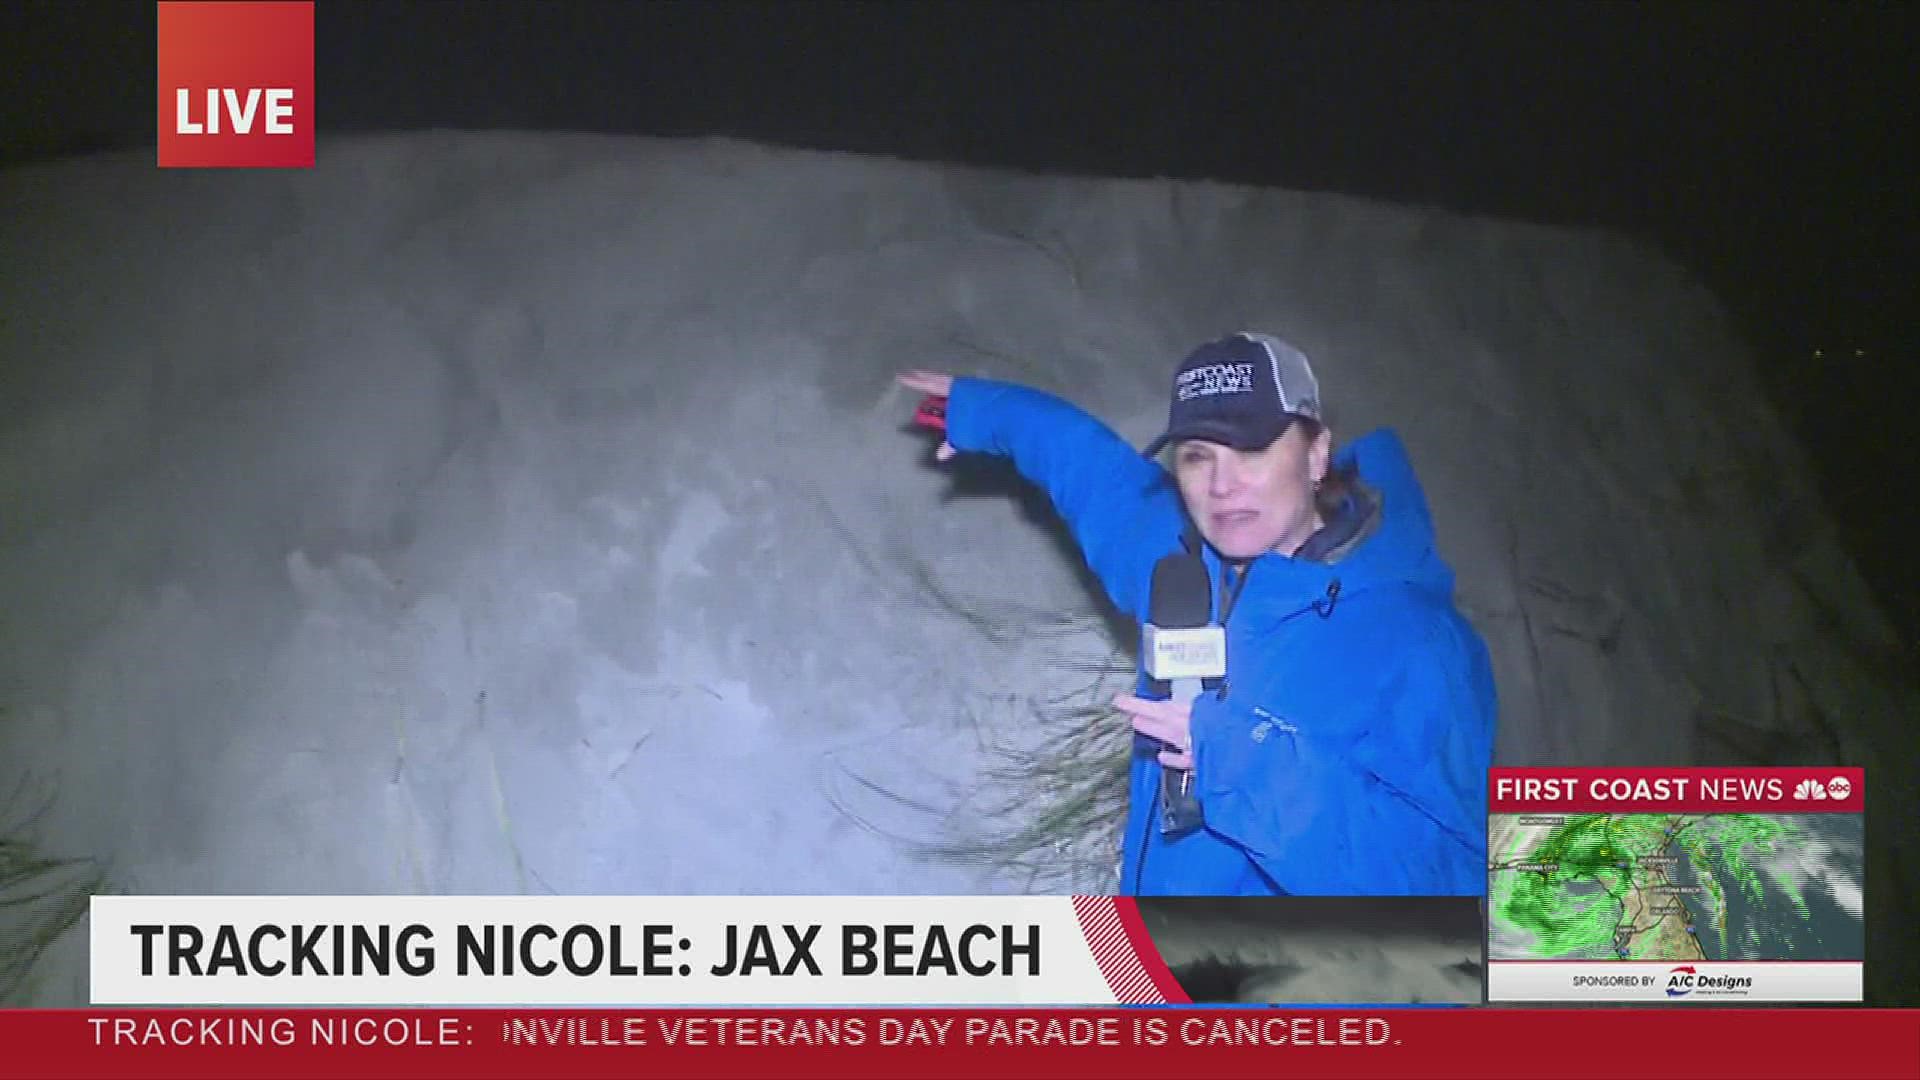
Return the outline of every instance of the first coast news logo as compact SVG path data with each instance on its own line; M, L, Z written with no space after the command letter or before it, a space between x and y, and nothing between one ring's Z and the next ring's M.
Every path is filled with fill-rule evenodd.
M162 167L291 168L313 167L315 155L314 84L314 6L312 2L221 0L217 2L160 2L157 15L158 165Z

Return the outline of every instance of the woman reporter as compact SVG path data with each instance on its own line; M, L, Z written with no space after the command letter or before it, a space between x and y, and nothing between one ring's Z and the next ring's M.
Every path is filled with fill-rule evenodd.
M1213 622L1226 630L1226 676L1189 705L1151 696L1145 672L1135 693L1115 699L1136 730L1119 891L1131 894L1483 895L1486 887L1485 802L1497 697L1484 642L1452 605L1453 573L1435 550L1430 514L1403 444L1391 430L1374 431L1335 453L1322 417L1317 381L1304 354L1271 335L1245 332L1200 345L1175 370L1168 428L1142 455L1097 419L1055 396L1010 383L917 371L900 374L900 384L943 401L946 436L935 456L944 462L963 452L1001 455L1049 495L1113 602L1144 622L1155 564L1186 549L1203 560L1213 583ZM1167 769L1189 770L1205 823L1183 832L1162 832L1155 813ZM1171 471L1154 459L1171 446Z

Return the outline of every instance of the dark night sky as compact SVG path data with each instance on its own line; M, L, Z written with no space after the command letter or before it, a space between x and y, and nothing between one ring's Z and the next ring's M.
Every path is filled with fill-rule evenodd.
M1916 14L1908 4L1627 4L943 3L401 2L324 0L317 7L318 116L322 133L434 126L732 135L820 148L1113 175L1200 177L1357 194L1561 224L1612 226L1652 240L1699 273L1741 319L1770 390L1813 451L1855 554L1910 637L1920 630L1920 572L1903 548L1915 440L1903 434L1916 393L1913 171ZM153 4L26 0L0 14L0 162L153 142Z

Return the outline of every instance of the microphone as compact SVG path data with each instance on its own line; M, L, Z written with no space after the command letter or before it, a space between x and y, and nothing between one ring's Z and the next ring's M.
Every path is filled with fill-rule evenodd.
M1170 683L1173 701L1191 704L1202 692L1202 680L1226 675L1226 648L1224 628L1210 625L1212 584L1203 560L1196 554L1176 554L1163 557L1155 566L1151 585L1148 622L1143 629L1143 656L1149 677L1158 682ZM1160 831L1169 835L1187 832L1203 823L1202 812L1194 791L1192 771L1163 766Z

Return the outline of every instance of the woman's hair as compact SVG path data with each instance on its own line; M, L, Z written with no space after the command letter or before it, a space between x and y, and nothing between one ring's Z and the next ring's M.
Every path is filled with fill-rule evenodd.
M1343 510L1358 478L1357 465L1350 461L1344 463L1332 461L1314 493L1315 509L1323 520L1331 521ZM1305 416L1296 416L1293 422L1310 442L1320 437L1326 426L1319 421Z

